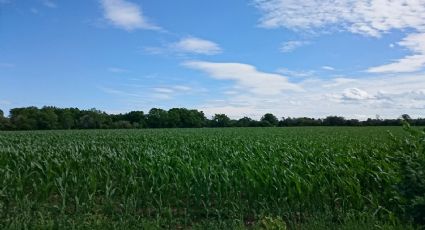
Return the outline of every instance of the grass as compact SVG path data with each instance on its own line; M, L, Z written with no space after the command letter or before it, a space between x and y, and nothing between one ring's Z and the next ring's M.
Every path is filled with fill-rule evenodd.
M401 182L397 164L391 151L393 143L386 130L390 130L396 136L403 135L400 127L303 127L299 128L249 128L201 129L125 130L0 132L0 227L13 229L32 228L104 228L148 229L152 228L233 229L239 228L264 229L359 229L403 229L415 227L409 221L399 217L396 212L401 204L395 185Z

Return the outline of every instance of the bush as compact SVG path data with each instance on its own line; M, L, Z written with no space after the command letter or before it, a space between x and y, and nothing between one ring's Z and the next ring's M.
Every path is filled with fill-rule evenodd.
M396 144L394 149L397 163L399 167L398 172L400 177L400 181L396 186L396 191L400 194L401 202L401 214L409 220L413 220L416 224L425 225L425 130L420 130L413 128L405 121L404 129L407 133L406 137L400 138L392 137Z

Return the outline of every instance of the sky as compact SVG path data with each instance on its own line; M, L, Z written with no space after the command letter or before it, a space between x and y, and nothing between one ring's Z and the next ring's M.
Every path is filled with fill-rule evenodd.
M323 117L335 115L362 120L369 117L396 118L405 113L413 117L425 117L425 0L415 0L208 0L72 0L0 0L0 109L6 111L18 107L50 105L60 107L96 108L111 113L121 113L137 110L148 112L152 107L166 109L181 107L202 110L209 117L217 113L224 113L233 118L247 117L258 118L269 112L279 117Z

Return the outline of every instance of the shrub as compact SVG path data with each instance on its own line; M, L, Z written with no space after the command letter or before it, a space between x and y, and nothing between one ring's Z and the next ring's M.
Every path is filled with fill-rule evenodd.
M402 138L397 138L393 136L393 139L396 143L394 151L399 168L398 169L400 177L400 182L395 186L401 198L401 212L406 219L413 220L416 224L425 225L425 129L421 130L413 128L405 121L404 129L408 134Z

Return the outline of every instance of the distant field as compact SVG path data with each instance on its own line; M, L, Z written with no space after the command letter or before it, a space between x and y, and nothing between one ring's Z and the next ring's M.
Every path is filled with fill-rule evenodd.
M246 128L200 129L126 130L12 132L0 132L0 225L4 228L21 228L25 226L100 228L120 227L125 228L258 228L270 225L309 228L354 225L361 228L363 222L366 228L380 224L397 225L398 221L390 210L397 204L393 188L398 179L394 172L396 166L389 151L391 143L387 130L398 136L402 133L402 127L301 127L297 128Z

